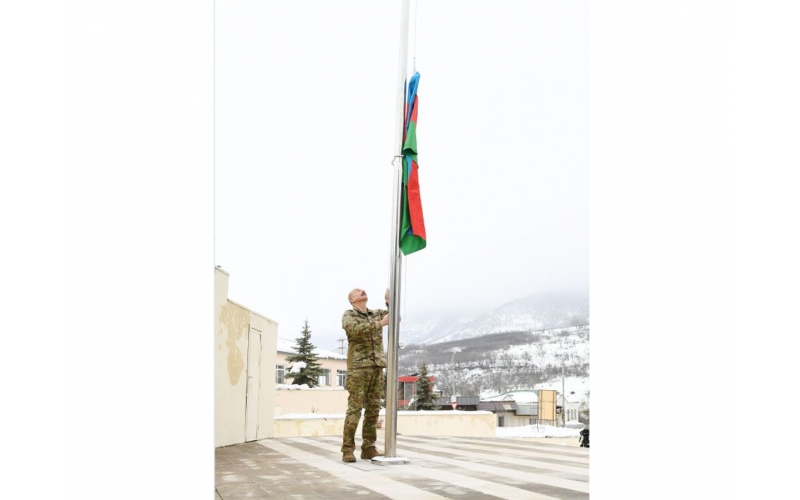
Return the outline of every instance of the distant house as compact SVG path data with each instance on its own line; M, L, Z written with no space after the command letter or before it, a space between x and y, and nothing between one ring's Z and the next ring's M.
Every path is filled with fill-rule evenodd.
M405 410L410 406L416 394L416 384L419 379L419 374L412 374L414 375L402 376L397 376L397 396L398 400L397 405L397 410ZM430 382L432 388L435 381L435 377L429 375L428 379ZM433 392L436 393L435 389Z
M566 421L578 421L579 419L580 403L577 396L573 394L567 395L566 400L564 398L560 393L557 400L557 408L563 408L566 415Z
M510 399L499 401L481 401L478 406L478 410L483 411L491 411L497 415L497 427L517 427L533 424L536 416L523 416L518 413L520 406L516 401Z
M536 424L538 417L538 390L516 390L481 400L477 408L479 410L491 411L497 415L497 427L514 427ZM577 397L572 396L566 398L566 412L567 420L578 420L578 410L580 405L577 401ZM556 425L563 425L564 397L557 391L557 418Z
M491 411L497 415L497 427L515 427L529 425L535 423L537 417L538 401L538 392L531 390L516 390L492 397L486 398L479 403L478 409L481 410Z
M323 374L319 380L320 387L346 387L347 365L347 356L316 347L314 351L323 370ZM286 379L287 368L293 364L286 361L286 357L296 354L295 346L296 341L278 337L277 342L277 355L275 369L275 384L292 384L292 379Z

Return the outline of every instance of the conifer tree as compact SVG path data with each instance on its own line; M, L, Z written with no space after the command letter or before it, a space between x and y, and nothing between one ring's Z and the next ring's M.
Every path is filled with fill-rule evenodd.
M428 378L428 373L426 363L423 363L420 368L419 378L416 385L416 410L436 410L437 408L434 402L434 397L430 381Z
M323 373L322 369L317 356L314 351L317 348L311 343L310 338L311 332L308 325L308 321L306 318L303 330L301 332L301 336L296 339L295 349L296 353L286 357L287 363L294 363L300 366L299 370L293 371L295 364L288 367L285 377L293 379L293 384L298 385L306 384L310 387L315 387L319 385L319 378Z

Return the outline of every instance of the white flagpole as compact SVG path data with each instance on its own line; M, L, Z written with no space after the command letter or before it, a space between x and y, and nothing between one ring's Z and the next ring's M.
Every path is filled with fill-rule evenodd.
M388 345L386 404L385 457L391 459L396 457L397 413L397 375L399 332L399 311L401 283L402 255L399 248L399 232L401 224L402 168L402 153L405 112L405 87L407 68L409 19L409 0L401 0L400 54L398 76L398 87L396 103L396 131L395 154L393 162L395 172L392 220L392 234L390 284L390 293ZM409 459L401 459L405 464Z

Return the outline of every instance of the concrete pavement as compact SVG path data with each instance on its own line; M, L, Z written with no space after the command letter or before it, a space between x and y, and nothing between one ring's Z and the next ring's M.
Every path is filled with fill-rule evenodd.
M270 439L216 449L216 500L263 499L301 500L376 499L408 500L429 499L486 499L589 500L589 450L577 447L577 437L572 445L551 443L545 440L490 438L425 437L397 436L397 455L411 459L408 465L378 465L364 459L348 465L341 461L341 436ZM383 436L379 436L378 449L384 450Z

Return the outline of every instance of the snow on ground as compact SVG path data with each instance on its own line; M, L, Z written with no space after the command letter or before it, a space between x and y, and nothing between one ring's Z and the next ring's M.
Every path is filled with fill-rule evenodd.
M558 427L547 425L534 425L514 427L498 427L496 430L496 437L503 438L534 437L534 438L557 437L580 437L580 429L576 428L562 427Z

